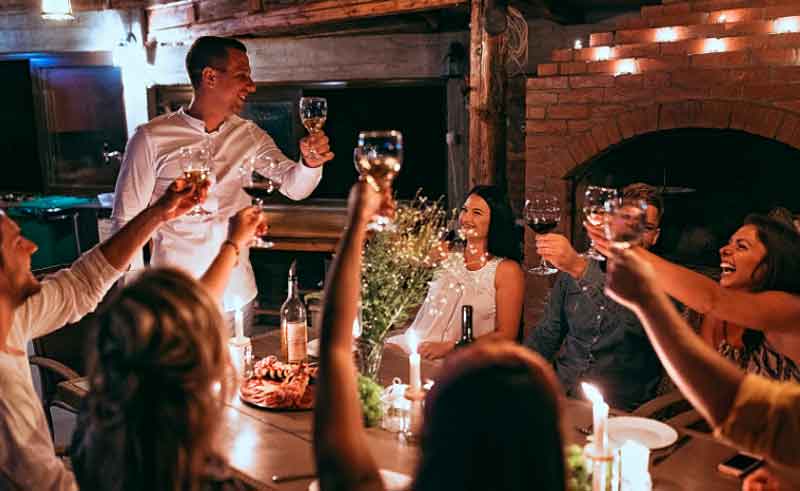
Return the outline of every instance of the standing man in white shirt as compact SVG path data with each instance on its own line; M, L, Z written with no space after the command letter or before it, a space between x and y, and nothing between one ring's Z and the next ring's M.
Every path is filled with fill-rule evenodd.
M180 267L197 277L206 270L226 237L228 220L236 211L249 204L250 198L242 191L238 167L250 157L265 154L271 157L283 171L281 193L294 200L304 199L315 189L322 176L322 165L333 158L326 134L319 132L300 139L301 161L293 162L280 151L271 137L254 123L237 116L244 106L246 97L256 90L245 45L234 39L206 36L196 40L187 54L186 66L194 91L193 100L188 107L156 118L138 128L128 143L115 191L115 201L112 214L113 230L117 230L146 206L159 198L170 183L181 174L180 152L183 147L210 147L213 152L211 159L211 187L204 208L212 213L204 216L184 216L161 227L153 237L152 265L170 265ZM254 274L249 259L249 250L244 249L223 297L223 309L227 321L232 325L234 309L244 309L245 335L252 331L253 303L257 293ZM133 264L134 268L143 266L141 258Z

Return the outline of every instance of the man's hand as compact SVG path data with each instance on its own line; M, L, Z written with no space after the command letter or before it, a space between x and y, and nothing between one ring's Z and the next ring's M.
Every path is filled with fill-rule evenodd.
M322 130L302 138L299 142L300 149L304 163L309 167L316 168L333 159L334 155L330 150L328 138Z
M256 235L265 235L268 230L267 217L258 206L250 206L241 210L231 218L229 228L228 239L233 242L241 249L247 246Z
M610 252L607 270L605 290L607 295L619 303L633 310L654 294L659 291L655 278L655 273L651 265L641 256L641 252L636 248L614 249Z
M566 272L575 278L580 278L583 274L588 263L574 250L565 236L551 233L552 234L537 234L535 239L537 254L548 261L558 269Z
M364 225L370 221L375 215L380 214L387 216L394 216L395 203L392 198L390 189L386 189L380 192L375 190L365 179L361 179L352 187L348 201L348 211L351 223Z
M453 342L423 342L418 346L418 351L422 358L429 359L433 359L442 358L454 349L455 345Z
M190 210L196 205L204 202L207 197L210 184L209 180L205 180L198 187L183 178L177 178L157 201L153 206L159 210L162 217L165 221L171 220L184 214Z

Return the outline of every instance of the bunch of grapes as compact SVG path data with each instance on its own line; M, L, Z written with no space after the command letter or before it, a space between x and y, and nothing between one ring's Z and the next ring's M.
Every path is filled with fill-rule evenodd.
M359 374L358 379L358 390L363 412L365 426L370 427L378 425L381 421L383 416L383 405L381 399L383 388L371 378Z
M583 453L583 447L573 444L565 447L565 461L567 469L568 479L567 487L569 491L592 491L592 485L591 470L588 466Z

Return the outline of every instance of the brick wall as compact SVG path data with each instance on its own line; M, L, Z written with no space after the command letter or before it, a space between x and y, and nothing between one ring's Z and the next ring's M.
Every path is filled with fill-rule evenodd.
M545 189L560 195L565 203L562 230L567 232L572 212L569 208L567 173L617 144L640 134L675 128L731 128L777 140L800 149L800 3L796 0L705 0L687 1L665 0L662 5L642 7L640 15L617 19L614 28L591 33L587 47L575 49L568 44L551 52L550 59L537 65L537 76L528 78L526 91L525 194ZM529 278L526 317L528 326L538 318L549 284L538 278ZM532 236L526 236L526 258L530 265L539 261L533 249Z

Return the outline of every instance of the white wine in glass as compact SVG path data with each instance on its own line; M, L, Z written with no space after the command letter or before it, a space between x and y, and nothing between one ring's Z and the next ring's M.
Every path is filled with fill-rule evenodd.
M390 131L370 131L360 132L358 136L358 145L354 152L354 163L359 174L365 178L376 191L383 191L391 188L393 180L402 167L403 155L403 137L399 131L392 130ZM380 231L391 227L391 218L379 215L367 226L371 230Z
M209 164L210 157L210 152L208 148L184 147L180 149L180 161L184 179L195 186L200 186L208 179L211 170ZM186 214L190 216L203 216L212 214L198 203Z
M596 186L588 186L584 196L583 211L586 220L593 225L598 227L604 225L605 207L605 203L610 200L617 199L618 195L616 189ZM583 255L586 257L600 261L604 261L605 257L597 251L592 243L589 249Z
M327 99L320 97L301 97L299 105L301 122L310 134L313 135L321 131L327 119ZM312 150L309 151L316 156L316 151Z

